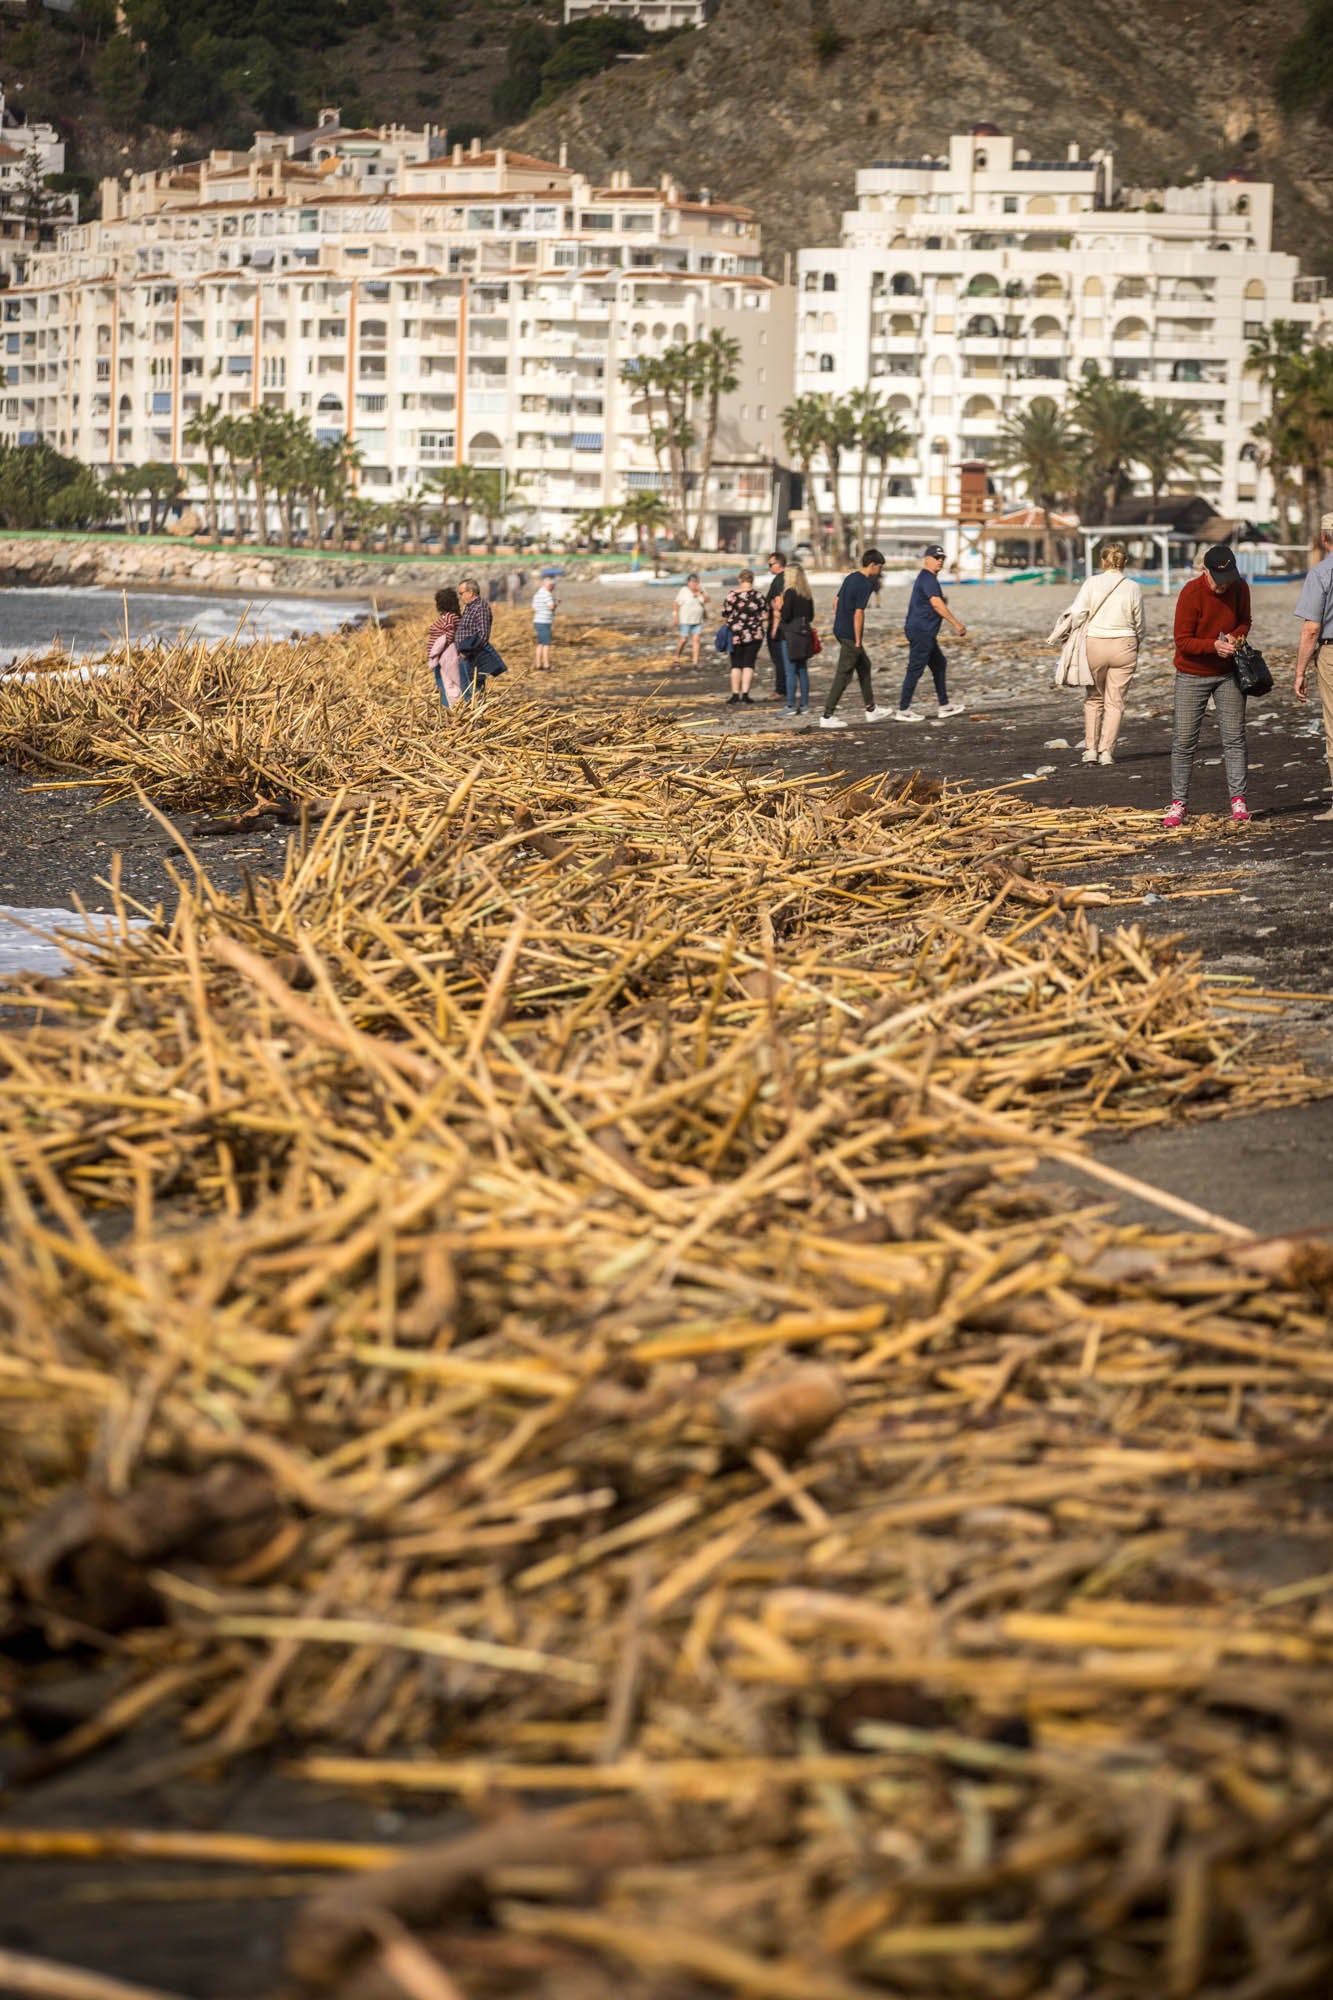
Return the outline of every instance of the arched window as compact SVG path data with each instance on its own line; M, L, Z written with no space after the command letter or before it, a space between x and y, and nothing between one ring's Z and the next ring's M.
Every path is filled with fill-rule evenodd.
M360 323L359 334L362 339L383 339L387 337L387 323L381 319L367 319Z
M980 421L988 421L996 416L996 404L990 396L978 395L969 398L963 406L962 419L964 423L974 424Z
M1038 276L1033 283L1032 296L1038 299L1058 299L1064 297L1065 288L1063 280L1055 273L1045 273Z
M907 272L897 272L890 278L889 291L896 296L914 296L917 292L917 286L916 281L912 274Z
M1142 277L1124 277L1117 282L1114 293L1115 301L1146 298L1148 290L1148 281Z
M910 316L904 315L891 315L889 322L889 334L894 337L912 337L914 330L914 323Z
M1147 341L1149 332L1147 324L1143 319L1135 317L1126 317L1117 322L1113 329L1112 337L1114 342L1130 342Z
M806 334L812 336L818 331L819 323L819 315L814 312L807 312L804 316L804 330Z
M1095 298L1100 299L1103 294L1103 284L1101 278L1096 276L1091 276L1084 281L1083 292L1085 299Z
M819 281L818 274L811 272L807 272L804 277L804 290L808 292L818 291L819 287Z
M1039 194L1029 198L1027 205L1027 214L1032 215L1049 215L1056 213L1056 205L1053 196L1043 194Z
M897 394L890 397L887 406L890 414L901 418L911 414L911 400L905 395Z
M1248 215L1251 207L1249 195L1239 195L1234 202L1234 212L1239 215Z
M501 450L501 442L498 436L488 431L474 433L469 442L468 449L469 458L476 462L485 463L485 458L481 455L489 453L499 454Z
M991 274L977 274L970 279L964 291L964 297L992 297L999 296L1002 289L998 280Z
M819 372L824 373L831 373L835 371L835 358L832 354L824 353L819 356Z
M987 166L987 155L983 150L979 150L974 153L974 158L973 163L975 171L982 172L986 170Z
M838 288L837 277L835 273L823 273L822 286L823 291L827 293L836 292Z
M1266 289L1262 280L1252 279L1246 283L1244 296L1247 301L1263 301L1266 296Z
M1037 339L1045 339L1060 338L1062 331L1061 321L1050 315L1042 315L1034 320L1031 327L1032 336Z
M954 369L953 358L947 354L937 357L933 364L933 372L935 376L952 376Z
M333 393L327 393L320 398L317 408L320 413L334 414L341 415L344 407L341 397Z
M1252 442L1247 442L1241 446L1238 455L1240 461L1246 463L1258 463L1258 447Z
M688 339L688 329L684 323L674 323L672 330L672 336L673 342L680 343Z
M947 457L950 449L946 438L937 437L932 439L929 448L931 457Z
M999 337L999 328L996 319L986 315L973 315L966 323L964 330L966 336L995 339Z
M836 313L824 312L821 319L821 331L825 333L831 333L836 331L837 323Z

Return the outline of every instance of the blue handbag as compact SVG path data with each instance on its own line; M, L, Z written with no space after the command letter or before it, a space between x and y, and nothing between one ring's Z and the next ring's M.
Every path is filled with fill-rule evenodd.
M468 655L475 675L490 678L498 677L507 672L507 664L494 646L488 642Z
M733 642L730 625L724 622L718 629L714 641L714 649L717 653L726 655L731 653Z

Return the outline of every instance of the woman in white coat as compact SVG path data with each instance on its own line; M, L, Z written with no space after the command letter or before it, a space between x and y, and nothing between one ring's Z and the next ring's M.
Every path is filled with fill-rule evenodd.
M1077 635L1077 649L1086 661L1086 676L1078 675L1085 689L1085 745L1082 762L1111 766L1129 685L1136 668L1146 629L1142 589L1126 572L1127 550L1122 543L1112 541L1102 545L1100 573L1086 580L1061 624L1070 635Z

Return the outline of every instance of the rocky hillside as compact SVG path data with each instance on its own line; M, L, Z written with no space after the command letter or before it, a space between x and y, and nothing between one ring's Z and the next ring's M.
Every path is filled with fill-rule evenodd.
M1328 128L1315 113L1284 114L1276 90L1281 54L1306 21L1306 0L1251 0L1233 8L1211 0L1120 0L1113 8L1071 0L723 0L705 30L580 87L510 131L511 142L541 154L568 140L571 163L595 173L626 164L642 178L670 170L685 182L756 206L773 253L836 238L841 210L852 204L855 169L875 159L942 151L949 134L985 120L1012 131L1038 156L1062 157L1068 143L1114 146L1123 178L1153 184L1242 166L1278 184L1278 240L1316 269L1333 267L1333 180L1328 171Z

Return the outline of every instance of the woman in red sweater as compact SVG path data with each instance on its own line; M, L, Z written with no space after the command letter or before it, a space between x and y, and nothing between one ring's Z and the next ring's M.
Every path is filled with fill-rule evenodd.
M1185 821L1192 764L1209 700L1215 705L1222 745L1232 820L1244 821L1250 818L1246 803L1247 759L1244 698L1236 678L1233 657L1251 627L1250 587L1240 575L1231 548L1220 543L1206 549L1202 571L1183 587L1177 602L1174 623L1176 681L1171 765L1172 801L1162 823L1168 828L1177 828Z

